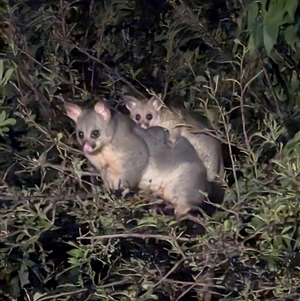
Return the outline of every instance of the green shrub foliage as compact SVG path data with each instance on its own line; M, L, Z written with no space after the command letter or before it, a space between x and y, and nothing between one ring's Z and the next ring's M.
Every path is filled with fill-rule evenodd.
M299 1L203 1L113 0L75 1L13 0L0 2L0 83L0 198L1 202L0 285L1 300L105 300L109 301L196 300L299 300L300 286L299 263L300 131L299 100ZM164 215L144 196L133 194L125 199L103 190L101 180L93 177L85 158L81 155L73 136L74 126L64 114L63 101L75 102L83 106L93 103L98 98L105 97L112 107L124 110L119 98L124 92L140 97L161 93L166 103L184 106L187 110L198 111L211 121L223 144L226 169L224 202L212 217L205 216L199 221L176 221L172 215Z

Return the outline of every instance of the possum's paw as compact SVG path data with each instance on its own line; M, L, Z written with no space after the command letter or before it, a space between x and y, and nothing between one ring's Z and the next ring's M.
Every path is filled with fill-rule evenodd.
M180 220L184 216L191 210L191 207L187 205L177 205L174 210L174 215L175 213L176 218Z

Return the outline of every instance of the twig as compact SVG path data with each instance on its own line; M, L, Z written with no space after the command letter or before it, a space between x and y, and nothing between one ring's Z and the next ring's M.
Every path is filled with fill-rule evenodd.
M77 240L101 240L105 239L122 238L140 238L145 239L152 238L162 240L166 240L171 241L175 240L185 242L199 241L198 240L197 238L188 238L176 237L172 237L164 235L151 234L125 233L121 233L119 234L114 234L98 236L83 236L77 237Z

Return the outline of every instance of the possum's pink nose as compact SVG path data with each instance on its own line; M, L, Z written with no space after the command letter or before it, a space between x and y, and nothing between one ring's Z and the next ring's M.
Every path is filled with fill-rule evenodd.
M93 151L93 147L87 142L86 141L83 145L83 152L89 153Z
M141 127L145 129L147 129L149 126L145 124L141 124Z

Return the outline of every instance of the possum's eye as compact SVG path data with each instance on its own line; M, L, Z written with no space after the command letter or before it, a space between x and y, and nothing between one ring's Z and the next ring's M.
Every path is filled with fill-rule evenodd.
M78 137L81 139L85 138L84 137L84 133L81 131L78 132Z
M153 117L152 114L147 114L146 117L147 120L152 120Z
M95 139L99 137L100 135L100 131L98 130L93 130L91 134L91 138Z
M140 114L136 114L135 118L138 122L141 118L141 115Z

